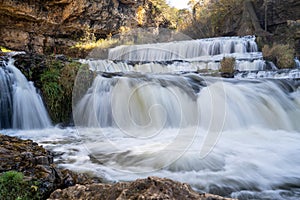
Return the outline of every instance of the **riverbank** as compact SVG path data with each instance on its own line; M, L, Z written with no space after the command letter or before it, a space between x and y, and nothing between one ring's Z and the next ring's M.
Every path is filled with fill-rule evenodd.
M38 144L31 140L25 140L0 134L0 171L2 175L9 171L16 171L24 174L24 180L31 183L36 183L30 187L35 188L34 192L38 193L39 199L112 199L130 199L134 198L151 199L155 198L160 199L195 199L204 200L208 199L227 200L231 198L225 198L215 195L203 193L201 194L193 190L188 184L182 183L165 178L153 177L149 177L145 179L141 179L131 182L121 182L113 184L102 183L101 178L92 177L86 174L81 174L65 169L58 168L54 162L53 162L55 155ZM3 198L10 198L8 195Z

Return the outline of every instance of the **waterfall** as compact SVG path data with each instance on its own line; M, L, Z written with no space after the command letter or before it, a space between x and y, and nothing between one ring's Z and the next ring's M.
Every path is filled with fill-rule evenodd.
M37 92L32 82L28 82L23 74L14 65L14 60L10 58L8 62L4 62L4 67L0 69L0 85L1 89L0 100L0 113L1 111L0 129L5 129L9 128L18 129L36 129L50 127L51 123L44 105L40 96Z
M175 42L137 45L124 45L118 46L109 50L108 56L108 60L81 60L81 62L89 64L92 70L98 71L115 72L126 72L131 71L145 73L174 73L187 71L192 72L197 72L205 70L219 70L221 60L225 57L233 57L237 60L235 69L239 71L257 71L266 69L266 64L262 57L262 53L258 51L257 45L253 36L248 36L246 37L223 37Z
M278 71L274 63L266 63L262 58L262 53L258 51L254 36L246 37L224 37L154 44L132 45L124 45L109 49L108 60L82 60L81 62L89 64L90 68L99 74L94 81L93 85L75 107L74 116L78 125L92 127L121 127L125 129L134 129L138 127L144 127L157 129L170 127L175 128L181 127L196 126L208 128L205 124L213 124L218 122L209 121L215 116L221 116L225 112L223 129L247 128L253 126L264 126L272 129L299 130L295 118L293 110L299 111L299 107L290 96L290 92L283 91L280 85L284 84L291 85L283 80L231 81L213 78L203 78L198 72L202 70L219 70L220 62L225 55L236 58L236 70L240 71L235 77L239 79L248 78L263 78L294 79L300 77L299 70ZM219 102L223 102L219 112L209 107L212 95ZM108 76L102 73L123 72ZM293 85L293 91L297 91L297 85ZM274 91L267 96L268 91ZM272 67L270 71L264 69Z
M220 70L220 62L224 56L217 55L219 56L213 56L209 58L201 58L201 60L180 61L168 62L146 62L136 63L107 60L81 60L82 64L83 63L89 64L91 70L95 71L110 72L127 72L134 71L132 72L151 73L168 73L191 72L197 72L203 70ZM236 65L236 70L243 71L253 71L264 70L266 66L265 61L260 59L256 59L252 60L254 58L249 58L249 60L246 58L239 60L237 60Z
M19 131L17 135L28 135L56 153L59 166L82 172L88 172L109 181L131 180L149 176L162 176L189 183L200 192L209 192L241 199L300 199L300 134L300 89L300 69L277 69L274 65L263 60L261 52L258 52L254 37L229 37L165 43L115 47L109 51L109 59L104 60L88 59L80 61L89 65L94 72L93 82L84 83L85 73L79 75L76 81L73 93L76 97L73 103L73 114L75 126L64 129L52 128L41 132L37 130ZM20 98L18 102L24 102L23 95L15 95L16 87L22 86L11 63L0 71L1 101L1 126L13 126L12 116L15 112L15 98ZM235 69L239 71L234 78L224 79L201 71L219 70L222 57L236 57ZM84 85L90 85L89 89L82 91ZM3 113L2 108L9 109ZM21 88L34 88L30 86Z
M124 127L133 129L146 128L165 128L169 127L176 128L192 126L199 126L203 128L210 128L206 126L219 122L211 120L213 116L224 116L224 130L230 130L260 126L272 129L295 130L300 132L300 127L297 122L300 115L299 97L292 97L292 93L297 93L297 85L293 82L285 80L261 80L242 82L219 80L212 78L203 78L199 75L189 73L184 75L142 75L142 74L131 76L130 74L108 78L98 74L92 86L77 106L75 112L75 118L79 119L76 124L91 127ZM215 101L217 105L210 105ZM217 106L223 107L216 110Z
M204 39L185 41L166 43L149 44L139 45L119 46L112 49L109 52L108 58L112 60L144 61L157 61L180 60L205 56L224 55L234 53L244 54L246 53L257 52L257 46L255 42L255 37L248 36L250 37L227 37Z
M300 62L298 58L296 58L294 59L295 63L295 67L299 69L300 69Z
M187 78L178 76L158 76L130 76L107 78L98 75L92 86L78 105L74 113L78 125L83 125L93 127L106 127L111 126L115 127L138 128L160 128L186 126L190 124L195 125L195 119L197 119L197 111L193 108L197 107L196 96ZM200 85L195 87L202 87Z

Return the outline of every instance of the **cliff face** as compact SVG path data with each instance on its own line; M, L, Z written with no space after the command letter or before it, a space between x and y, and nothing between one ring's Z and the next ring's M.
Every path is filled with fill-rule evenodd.
M34 53L65 53L66 49L72 46L82 38L88 37L90 33L93 33L97 39L107 37L105 35L118 33L122 26L130 28L137 27L139 23L137 17L137 13L140 7L147 8L151 7L151 3L147 0L140 1L132 0L34 0L0 0L0 25L1 29L0 36L0 45L15 50L21 50ZM158 26L160 22L156 21L157 17L153 15L150 9L146 9L144 21L147 21L147 26Z

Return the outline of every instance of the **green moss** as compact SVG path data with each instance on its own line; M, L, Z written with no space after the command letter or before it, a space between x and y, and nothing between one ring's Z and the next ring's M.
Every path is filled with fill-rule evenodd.
M38 185L40 185L36 182L30 181L25 181L24 179L24 175L20 172L13 171L9 171L4 173L0 176L0 199L13 200L18 200L41 199L39 198Z
M73 89L76 79L80 80L75 88L82 94L85 93L92 83L94 77L93 72L90 71L88 66L65 56L46 56L22 54L14 57L16 60L15 65L21 70L28 80L33 81L35 86L39 89L45 105L52 120L53 124L61 123L66 124L71 123L72 113L72 103ZM79 98L83 96L76 93L75 96ZM79 79L77 76L79 73Z
M82 68L88 68L87 66L75 61L48 60L46 65L47 69L43 71L40 77L42 94L50 116L54 123L62 123L60 122L66 123L70 122L71 115L72 111L72 93L74 84L78 71Z

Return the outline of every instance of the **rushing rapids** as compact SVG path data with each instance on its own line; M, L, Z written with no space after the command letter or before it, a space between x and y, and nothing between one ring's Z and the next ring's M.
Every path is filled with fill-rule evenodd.
M108 180L131 180L138 177L152 174L171 177L190 183L198 189L244 199L296 199L300 197L299 149L297 144L300 140L300 127L298 121L300 114L299 69L287 70L277 70L273 63L266 63L257 48L253 37L218 38L150 45L120 46L110 50L108 60L89 60L81 61L89 64L91 69L98 72L93 84L78 104L75 105L74 117L79 135L88 149L92 159L87 166L94 166L94 173L105 173ZM203 77L199 71L204 70L219 70L222 57L235 57L237 61L235 68L239 71L234 79L227 80L214 77ZM86 161L77 159L77 166L65 164L84 171L84 167L77 167ZM299 62L295 59L296 68Z
M51 126L51 123L41 98L37 92L32 82L28 82L23 74L13 65L14 60L10 58L8 62L4 62L4 68L0 68L0 86L1 90L0 97L0 129L5 129L9 128L18 129L37 129L45 128Z
M30 137L58 154L56 161L60 166L83 172L89 172L102 177L108 181L131 180L152 175L171 178L191 184L195 189L241 199L300 199L300 126L299 122L300 111L299 69L287 70L277 70L273 64L265 62L257 48L253 37L229 37L146 45L122 46L111 49L107 60L84 60L97 74L92 85L79 100L74 101L73 115L76 128L59 129L55 128L39 131L35 130L23 131L7 131L7 134ZM224 56L237 58L236 70L239 70L234 79L223 79L219 77L202 76L199 72L203 69L219 70L220 61ZM81 78L74 89L80 91Z

